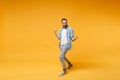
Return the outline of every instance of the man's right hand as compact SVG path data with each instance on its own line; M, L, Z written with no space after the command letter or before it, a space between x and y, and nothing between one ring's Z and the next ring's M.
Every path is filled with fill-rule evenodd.
M57 33L57 29L54 29L54 32Z

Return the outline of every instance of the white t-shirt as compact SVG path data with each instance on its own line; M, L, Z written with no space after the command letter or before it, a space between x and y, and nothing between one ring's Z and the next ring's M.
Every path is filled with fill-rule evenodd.
M67 29L63 29L61 35L61 45L67 44L68 43L67 36Z

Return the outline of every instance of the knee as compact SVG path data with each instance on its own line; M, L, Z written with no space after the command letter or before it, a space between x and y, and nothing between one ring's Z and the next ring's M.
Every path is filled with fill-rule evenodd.
M60 56L60 61L63 61L65 57L64 56Z

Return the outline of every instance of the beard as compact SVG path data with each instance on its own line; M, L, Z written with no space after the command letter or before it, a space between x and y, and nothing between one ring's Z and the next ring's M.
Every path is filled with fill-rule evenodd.
M67 28L69 26L67 25L63 25L63 28Z

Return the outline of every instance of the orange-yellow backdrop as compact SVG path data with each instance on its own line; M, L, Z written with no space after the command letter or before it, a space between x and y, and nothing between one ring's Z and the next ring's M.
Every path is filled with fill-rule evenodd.
M119 75L120 71L120 33L120 1L114 0L57 0L4 0L0 0L0 65L0 80L36 80L40 79L47 80L102 80L110 79L113 80L118 80L120 79ZM64 17L68 19L68 24L75 30L75 35L79 35L79 39L73 43L73 50L69 51L67 55L73 63L74 67L68 71L68 74L61 78L57 76L61 69L61 64L59 61L59 50L58 45L59 41L56 38L53 31L56 27L59 30L61 26L60 19Z

